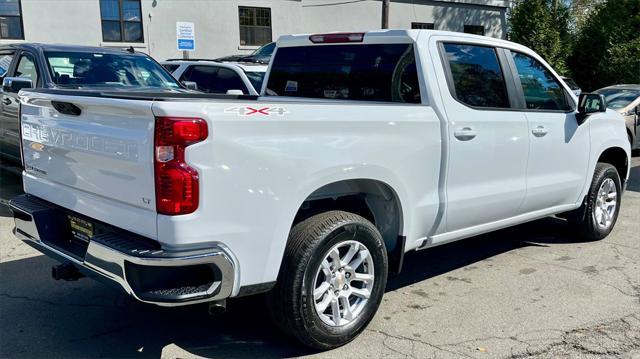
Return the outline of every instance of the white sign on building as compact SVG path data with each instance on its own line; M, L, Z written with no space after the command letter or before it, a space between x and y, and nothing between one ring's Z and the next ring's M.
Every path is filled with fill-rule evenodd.
M195 37L194 22L176 22L177 49L180 51L195 51Z

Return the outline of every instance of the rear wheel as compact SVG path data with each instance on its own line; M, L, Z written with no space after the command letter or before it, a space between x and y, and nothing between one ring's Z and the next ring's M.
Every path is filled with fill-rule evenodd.
M570 214L568 218L570 223L585 239L594 240L599 240L605 238L612 230L616 222L620 207L621 201L621 183L619 175L615 167L607 163L597 163L591 186L584 203L580 208Z
M374 225L362 217L351 213L340 211L331 211L313 216L298 224L292 229L276 286L268 295L269 307L276 324L286 333L294 337L305 345L319 349L329 349L348 343L360 333L372 319L378 309L386 285L387 273L387 257L383 239Z

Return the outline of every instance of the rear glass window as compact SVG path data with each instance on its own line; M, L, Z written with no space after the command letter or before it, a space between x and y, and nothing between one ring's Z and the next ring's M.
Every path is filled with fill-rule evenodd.
M451 72L455 93L458 100L471 106L493 108L506 108L510 106L504 78L495 49L490 47L460 44L443 44Z
M279 48L276 53L267 85L267 95L330 99L412 103L420 103L420 92L413 46L409 44L375 44L373 45L339 45L292 47Z

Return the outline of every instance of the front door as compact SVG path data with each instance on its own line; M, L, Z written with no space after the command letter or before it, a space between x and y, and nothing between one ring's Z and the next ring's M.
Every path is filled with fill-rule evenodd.
M568 92L547 67L533 57L511 50L508 54L517 70L516 85L524 100L524 108L522 113L526 116L529 130L528 134L530 147L527 170L527 194L522 209L526 212L542 210L557 206L573 204L581 200L580 196L587 177L590 146L589 131L588 125L579 126L575 114L575 106Z
M492 222L518 215L525 196L527 159L529 148L528 125L523 113L512 110L512 102L508 95L504 66L499 60L498 52L494 47L474 44L445 43L439 48L443 53L448 90L441 91L448 120L449 143L448 166L446 181L446 227L448 232Z

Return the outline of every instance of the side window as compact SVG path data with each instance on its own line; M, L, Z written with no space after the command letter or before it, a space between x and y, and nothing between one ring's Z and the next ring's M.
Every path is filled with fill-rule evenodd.
M490 108L509 108L510 104L506 88L504 77L495 48L476 45L454 44L443 44L451 72L455 94L458 100L470 106Z
M225 68L220 68L217 73L217 75L214 84L214 93L220 93L224 94L229 90L242 90L244 94L248 94L248 90L240 77L235 71Z
M201 65L199 66L190 66L183 74L180 79L180 81L191 81L196 83L199 91L209 93L213 93L214 87L214 83L218 67L214 66L207 66Z
M569 110L570 106L565 95L564 89L554 77L549 70L544 67L540 62L530 56L515 52L511 53L516 66L524 94L527 109L555 110L564 111Z
M4 53L0 53L0 77L5 77L11 65L14 56L14 52L2 52Z
M26 55L21 55L16 69L15 76L18 77L30 78L34 86L36 86L38 81L38 74L36 66L34 62L31 57L32 56Z

